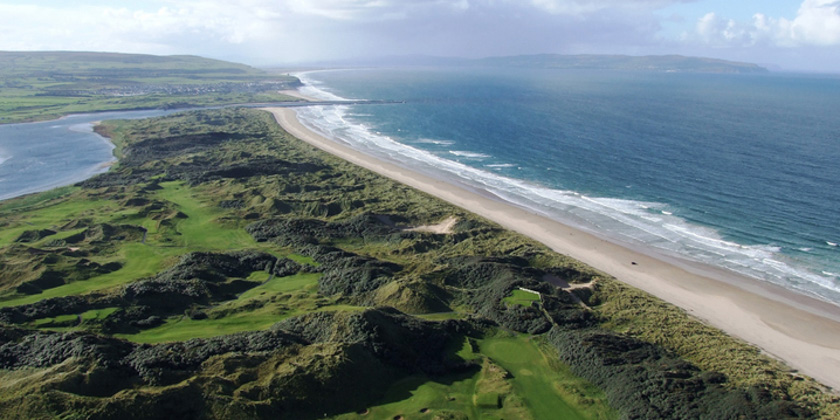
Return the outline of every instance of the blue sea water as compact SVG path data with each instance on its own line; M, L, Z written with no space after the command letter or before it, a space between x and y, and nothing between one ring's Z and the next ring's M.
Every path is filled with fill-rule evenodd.
M782 74L736 75L547 70L452 68L324 71L301 74L304 93L326 99L377 99L405 101L397 104L321 106L302 109L299 116L310 128L372 154L387 157L422 171L492 193L504 199L575 226L615 240L722 267L840 304L840 114L840 79L828 76Z

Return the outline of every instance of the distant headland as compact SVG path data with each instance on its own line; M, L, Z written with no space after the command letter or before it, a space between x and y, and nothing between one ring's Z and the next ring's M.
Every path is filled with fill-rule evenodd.
M729 61L715 58L674 55L649 55L645 56L588 54L574 55L552 54L533 54L532 55L494 56L474 59L415 55L381 57L375 58L325 63L319 63L319 66L330 67L385 66L452 66L469 67L473 66L492 67L562 69L634 71L673 73L715 73L728 74L751 73L768 73L769 69L753 63Z
M620 55L574 55L541 54L537 55L527 55L496 57L490 57L474 61L477 63L495 66L516 67L528 67L562 69L618 70L669 72L715 73L765 73L767 69L756 64L723 60L710 58L675 55L638 56Z

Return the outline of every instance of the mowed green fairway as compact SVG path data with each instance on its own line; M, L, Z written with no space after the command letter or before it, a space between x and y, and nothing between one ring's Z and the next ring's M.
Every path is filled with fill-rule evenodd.
M45 299L57 297L79 295L118 286L145 277L152 276L161 270L161 262L167 257L177 255L178 253L151 247L136 243L128 243L118 253L117 259L125 263L121 269L114 272L94 277L84 281L78 281L45 290L41 293L31 295L15 296L10 297L6 300L0 301L0 307L23 305L33 303Z
M179 221L175 227L175 234L164 235L166 239L174 241L174 245L195 250L224 250L262 247L245 230L238 227L229 227L221 226L216 220L224 212L217 207L199 200L195 191L180 182L174 181L159 184L164 188L156 193L157 197L175 204L178 210L187 215L188 217Z
M530 306L534 302L540 302L540 296L539 294L517 289L516 289L511 292L511 295L503 299L506 303L526 306Z
M473 402L473 394L480 372L466 377L454 376L436 380L423 376L412 376L397 382L392 385L384 399L385 403L356 413L349 413L333 417L335 419L345 420L362 418L379 419L391 419L395 418L416 419L457 418L445 416L449 413L462 413L473 419L494 417L481 415Z
M29 230L54 228L75 219L113 211L112 203L104 200L78 200L60 201L55 204L44 207L44 202L35 203L30 206L24 204L28 201L24 199L21 203L6 204L0 209L3 213L8 212L16 212L17 214L10 216L0 213L9 219L15 221L14 225L4 227L0 232L0 246L5 246L10 244L25 231ZM33 195L32 200L38 197Z
M575 420L582 419L608 420L618 418L618 414L607 405L605 395L594 386L573 374L553 356L546 353L532 336L499 333L499 336L489 337L477 341L476 353L468 343L456 354L462 358L479 362L484 360L482 368L472 373L435 378L419 375L409 377L394 384L380 404L365 409L358 413L349 413L333 417L340 420L357 418L386 419L401 418L406 419L518 419L522 418ZM494 364L508 372L504 375L491 372Z
M197 191L179 182L160 183L161 189L156 191L152 198L172 203L186 217L174 219L171 224L163 224L149 217L137 215L136 210L121 210L114 202L99 200L73 200L31 211L17 226L3 231L0 235L4 245L10 243L26 230L54 228L57 221L68 221L74 218L90 218L96 223L140 225L147 229L148 234L144 243L135 241L123 243L108 260L121 261L123 268L110 273L48 289L34 295L10 295L0 300L0 307L23 305L54 297L78 295L107 289L157 274L176 258L189 251L222 251L236 249L256 249L276 253L278 249L269 243L258 243L240 227L221 225L216 219L223 214L223 210L199 200ZM69 235L63 232L46 238L42 242Z
M317 283L320 273L303 273L284 277L276 277L239 295L237 299L225 302L207 311L208 319L192 319L184 314L169 318L163 325L134 334L121 334L117 336L139 343L155 343L186 340L193 338L206 338L242 332L267 329L276 323L289 317L315 311L349 311L362 310L362 307L336 304L333 299L325 298L317 295ZM267 278L268 274L264 272L257 272L248 278L252 280Z
M319 274L299 274L286 277L277 277L243 293L235 300L223 303L211 310L207 319L192 319L184 315L172 317L163 325L134 334L119 335L134 342L151 343L185 340L192 338L206 338L239 332L265 329L277 322L298 312L289 309L288 301L294 296L288 295L278 305L277 298L279 294L298 291L294 300L296 305L303 305L314 292ZM264 272L256 272L250 278L252 279L269 276ZM216 316L217 313L224 316Z
M31 324L36 327L40 327L44 326L48 327L59 326L55 329L67 330L68 329L75 329L87 322L102 320L117 310L119 309L115 307L101 309L89 310L77 315L62 315L51 318L43 318L36 320Z
M513 388L522 399L529 410L536 419L616 419L618 414L608 407L605 395L594 386L574 375L554 357L547 355L534 339L526 335L518 335L513 337L491 338L480 341L480 350L493 361L511 373Z
M360 412L342 414L332 418L341 420L363 418L380 419L460 419L464 418L479 419L523 418L528 416L518 407L481 407L478 396L481 392L480 383L487 375L485 362L481 368L477 367L471 371L435 378L431 378L425 375L415 375L407 377L393 384L379 403L373 406L362 408ZM484 358L481 354L473 352L469 340L465 339L461 348L455 353L459 357L481 363ZM498 376L494 381L499 381ZM499 385L496 383L489 386Z
M244 312L226 316L218 319L207 319L197 320L184 316L172 317L164 325L146 330L136 334L116 334L116 336L140 343L157 343L188 340L194 338L207 338L247 331L252 331L265 329L277 322L289 316L281 312L275 312L270 308L261 308L264 310Z

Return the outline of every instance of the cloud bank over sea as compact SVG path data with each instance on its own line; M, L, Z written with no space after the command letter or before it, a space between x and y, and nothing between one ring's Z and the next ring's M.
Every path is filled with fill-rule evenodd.
M105 3L90 0L26 3L14 1L0 4L0 24L4 29L0 50L66 50L109 51L157 54L194 54L261 65L406 55L423 55L471 58L539 53L659 55L680 54L777 65L787 69L840 72L840 62L832 59L840 50L840 6L834 0L803 0L798 9L770 4L704 0L693 2L674 0L595 1L589 0L437 0L433 1L297 0L280 2L268 0L176 0L163 3L157 0Z

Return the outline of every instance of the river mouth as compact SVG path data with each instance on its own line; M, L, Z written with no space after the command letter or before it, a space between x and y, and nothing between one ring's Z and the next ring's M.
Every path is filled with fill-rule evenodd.
M71 115L56 120L28 123L0 125L0 200L6 200L11 198L73 184L89 178L99 173L106 172L115 161L113 154L114 147L111 142L93 131L93 126L100 121L110 119L136 119L162 116L177 112L173 110L144 110L142 111L122 111Z

